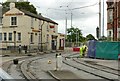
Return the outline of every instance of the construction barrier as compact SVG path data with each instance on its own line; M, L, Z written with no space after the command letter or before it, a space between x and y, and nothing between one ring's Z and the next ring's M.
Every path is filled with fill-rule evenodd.
M73 47L73 52L80 52L80 48L78 47Z
M88 52L87 57L95 58L96 56L95 52L96 54L96 41L94 40L90 40L88 44Z
M87 53L88 57L98 58L103 59L107 59L118 60L119 58L118 59L120 52L120 42L104 42L94 41L90 41L88 47L88 55Z

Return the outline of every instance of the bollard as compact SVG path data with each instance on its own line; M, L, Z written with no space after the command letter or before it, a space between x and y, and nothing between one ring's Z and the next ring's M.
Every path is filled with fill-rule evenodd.
M57 57L57 70L61 70L62 66L62 59L61 52Z
M18 59L14 59L13 62L14 64L18 64Z
M58 67L57 64L58 66L57 62L57 58L58 54L56 54L56 70L58 70Z

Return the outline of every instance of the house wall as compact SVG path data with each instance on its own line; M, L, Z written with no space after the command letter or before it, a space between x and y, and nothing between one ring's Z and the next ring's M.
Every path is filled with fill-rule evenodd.
M34 18L30 16L25 15L25 13L21 11L16 8L13 8L7 12L3 15L3 21L2 34L2 36L5 31L7 34L7 41L2 40L3 48L7 47L8 46L14 46L16 42L16 46L22 45L22 46L26 45L30 46L28 45L33 46L40 46L42 45L40 44L41 42L44 48L46 48L46 50L52 50L52 40L55 40L56 42L56 50L58 50L60 46L59 45L59 39L61 39L61 37L58 33L58 25L56 24L54 24L50 22L42 20L35 18ZM12 26L10 25L11 21L10 18L14 16L17 17L17 24L16 26ZM9 41L8 38L8 33L12 33L12 41ZM18 41L18 36L17 34L20 33L21 33L21 41ZM32 43L30 42L31 38L31 33L33 36L33 41ZM15 15L15 13L22 13L22 15ZM14 39L15 33L14 35L14 31L16 31L16 38L15 36L16 40ZM56 36L58 38L53 39L52 36ZM42 42L41 41L41 33L42 35ZM53 26L53 28L50 28L50 26ZM63 35L62 38L64 38ZM42 32L41 30L42 28ZM10 15L11 14L13 15ZM4 39L4 36L3 37Z

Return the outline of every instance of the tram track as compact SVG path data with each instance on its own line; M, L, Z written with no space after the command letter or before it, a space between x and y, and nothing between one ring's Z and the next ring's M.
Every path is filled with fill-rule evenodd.
M77 59L72 58L74 59L72 60L78 63L86 66L89 67L99 70L109 73L119 76L120 76L119 72L120 74L120 70L119 70L105 66L98 64L95 63L95 64L83 62Z
M33 57L34 56L30 56L22 58L17 58L19 61L19 63L15 65L13 62L13 60L8 61L6 62L2 65L3 69L4 70L9 74L11 75L10 68L11 70L11 66L16 65L14 66L18 67L20 74L25 81L29 81L34 80L35 81L39 81L41 80L37 78L29 69L30 67L29 66L32 62L37 60L46 58L50 56L50 54L49 54L45 56L43 55L44 56L41 55ZM55 56L55 55L54 54L54 56Z
M77 61L73 58L72 60L69 58L71 60L66 60L66 57L68 57L70 56L66 56L65 59L63 60L63 64L64 63L69 66L75 68L79 71L82 71L88 73L97 77L103 78L104 79L108 81L116 81L114 79L110 77L111 76L116 76L114 77L119 76L120 76L120 75L114 72L114 73L107 71L96 68L98 67L93 67L91 64L91 66L87 64L79 62L80 61ZM97 72L95 73L94 71L98 71L98 74ZM109 75L110 75L110 76L106 76ZM102 75L103 73L104 75ZM87 70L88 69L90 70ZM100 73L99 74L99 72L100 72ZM106 74L107 75L105 75L105 74Z

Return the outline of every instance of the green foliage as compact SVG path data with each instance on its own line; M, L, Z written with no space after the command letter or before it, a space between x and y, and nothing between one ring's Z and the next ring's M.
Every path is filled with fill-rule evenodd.
M76 40L80 42L83 42L85 39L82 35L81 29L80 31L78 28L69 28L68 30L67 28L67 33L68 33L67 37L67 41L70 41L75 42Z
M94 36L92 34L88 34L86 37L87 40L96 40Z
M68 30L67 28L67 33L68 33L67 37L67 41L71 41L72 38L72 42L76 42L76 40L80 42L85 42L89 40L96 40L94 36L92 34L88 34L86 37L82 36L82 33L80 29L76 28L69 28Z
M107 38L108 37L103 36L98 40L101 41L108 41Z
M31 2L15 2L15 4L16 8L21 9L28 11L30 11L32 13L37 14L36 8L31 4L29 3ZM2 4L4 8L9 8L9 6L10 2L6 2Z

